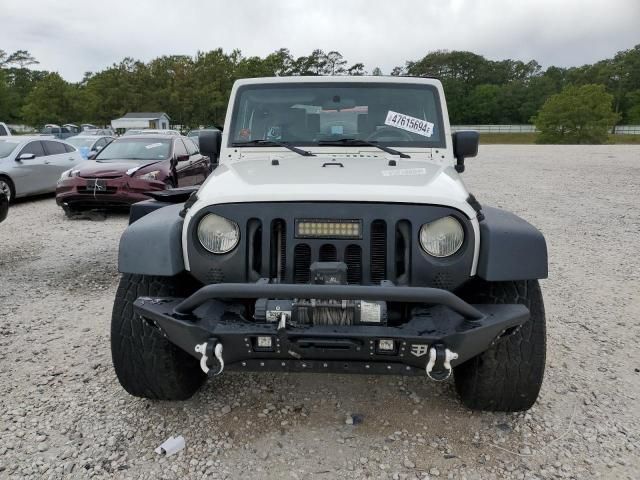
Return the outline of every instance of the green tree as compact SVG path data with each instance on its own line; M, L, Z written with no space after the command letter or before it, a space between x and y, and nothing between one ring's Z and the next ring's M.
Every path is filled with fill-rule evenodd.
M627 118L630 124L640 124L640 90L635 90L627 95L629 106L627 113Z
M364 68L364 64L362 63L356 63L349 67L347 71L348 75L360 76L365 75L367 73Z
M329 51L325 56L325 60L326 64L325 69L325 73L328 75L340 75L346 72L346 67L347 62L339 52L335 51Z
M24 119L29 125L40 126L46 123L63 123L74 119L78 110L77 99L77 92L70 84L66 82L56 73L50 73L37 83L26 99L26 102L22 110L22 115Z
M372 75L375 76L382 76L383 74L382 70L378 67L375 67L372 71Z
M9 114L10 104L10 92L9 87L6 80L6 76L4 72L0 69L0 118L3 119L8 118Z
M469 107L467 113L468 117L473 123L486 124L493 124L500 115L500 109L499 100L502 90L500 86L491 84L484 84L475 87L469 96L468 103Z
M3 50L0 49L0 68L4 68L17 65L20 69L32 65L40 63L27 51L25 50L18 50L11 54L9 54Z
M588 84L579 87L571 85L567 87L560 93L552 96L545 102L537 116L533 120L540 133L537 139L538 143L589 144L596 144L606 142L608 133L620 116L612 110L613 95L606 92L604 85Z

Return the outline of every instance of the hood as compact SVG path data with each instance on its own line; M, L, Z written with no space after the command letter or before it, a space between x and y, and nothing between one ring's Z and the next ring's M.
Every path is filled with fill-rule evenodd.
M160 162L156 161L121 161L115 160L102 162L86 160L79 164L76 168L79 172L79 176L84 177L98 178L103 177L114 177L123 176L128 174L131 175L137 171Z
M326 201L438 204L452 206L461 210L471 217L475 217L475 212L466 202L468 192L452 166L445 162L404 159L393 157L337 158L326 156L306 157L296 156L278 159L278 165L273 165L271 159L249 159L221 164L208 179L198 193L198 201L194 206L193 211L210 204L249 202ZM395 166L389 165L391 159L396 162Z

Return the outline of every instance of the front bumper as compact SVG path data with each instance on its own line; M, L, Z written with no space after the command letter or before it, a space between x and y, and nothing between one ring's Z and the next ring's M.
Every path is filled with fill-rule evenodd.
M259 282L254 284L219 284L205 286L187 298L160 298L140 297L133 303L136 313L159 328L167 339L191 355L202 360L202 352L195 347L207 343L212 353L214 346L220 344L224 347L224 367L237 370L324 371L347 373L424 374L428 364L430 349L436 347L456 353L457 357L450 362L453 367L485 351L504 334L518 327L528 320L530 311L522 304L470 305L449 291L422 287L274 284ZM407 322L399 326L302 326L255 322L243 317L237 307L239 300L247 298L376 300L416 304L417 308ZM397 348L390 352L379 351L378 344L379 339L392 339ZM272 337L272 351L266 351L256 345L258 336Z
M97 178L105 181L105 190L92 190L87 187L87 181L92 179L73 177L58 183L56 190L56 201L59 206L73 210L79 210L101 208L129 208L132 204L150 199L146 192L164 190L167 186L162 182L141 180L134 177L122 176L123 177L105 179Z

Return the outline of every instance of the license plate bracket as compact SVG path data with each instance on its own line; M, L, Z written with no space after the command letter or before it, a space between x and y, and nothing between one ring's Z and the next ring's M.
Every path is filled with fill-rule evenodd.
M104 192L108 189L107 188L106 180L102 179L88 179L86 185L87 190L93 191L94 193L99 192Z

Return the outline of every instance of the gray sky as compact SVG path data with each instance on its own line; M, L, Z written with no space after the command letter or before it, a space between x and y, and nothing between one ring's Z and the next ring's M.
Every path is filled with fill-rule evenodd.
M210 50L221 46L226 52L238 47L246 55L265 55L282 47L288 47L294 56L307 55L315 48L340 51L351 64L362 60L369 72L378 65L386 73L410 59L419 59L429 51L439 49L474 51L492 59L536 59L544 66L577 66L613 56L616 52L640 44L640 0L308 0L197 0L183 1L109 0L105 2L32 0L26 1L0 0L0 48L8 52L27 48L40 62L40 68L59 72L66 80L79 81L85 71L98 71L127 56L146 61L164 54L194 54L198 50Z

